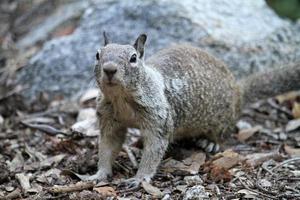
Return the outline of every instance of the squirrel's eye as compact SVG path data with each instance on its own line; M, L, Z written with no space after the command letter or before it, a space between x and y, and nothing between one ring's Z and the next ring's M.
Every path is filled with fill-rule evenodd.
M130 59L130 63L136 63L137 59L137 55L135 54L133 54Z
M99 60L100 58L99 52L97 52L96 55L96 59Z

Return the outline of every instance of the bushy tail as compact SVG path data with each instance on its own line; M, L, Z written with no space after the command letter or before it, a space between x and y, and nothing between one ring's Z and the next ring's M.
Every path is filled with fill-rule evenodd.
M250 76L239 81L241 88L243 96L243 105L249 104L261 99L269 98L282 93L294 90L300 90L300 63L289 65L290 66L283 67L266 72L262 73L254 74Z

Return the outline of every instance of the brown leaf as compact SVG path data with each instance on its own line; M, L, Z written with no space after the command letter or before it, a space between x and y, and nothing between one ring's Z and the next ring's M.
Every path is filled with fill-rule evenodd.
M294 118L296 119L300 118L300 103L298 102L294 102L293 104L292 113Z
M282 157L278 151L273 151L275 152L263 153L257 153L251 154L246 156L246 161L244 162L250 166L255 167L270 159L272 159L277 160L282 158Z
M93 190L106 197L116 197L117 195L116 190L115 192L114 188L107 186L103 186L105 187L94 187Z
M154 186L147 182L143 181L142 183L142 187L144 188L146 192L150 194L155 198L162 198L164 195L164 193L160 191L157 187L154 187Z
M300 156L300 148L294 148L287 145L284 145L284 149L286 153L293 157L298 156Z
M205 153L201 152L195 152L189 157L181 161L179 161L172 159L168 160L163 166L164 169L168 172L183 175L193 175L198 173L199 172L199 168L205 163L206 156Z
M214 180L216 182L227 182L231 180L232 176L228 169L230 169L239 163L243 161L243 160L242 156L235 152L230 149L225 151L214 156L213 161L211 161L207 162L204 171L208 173L210 177L210 179Z
M298 91L291 91L293 92L289 92L281 95L276 96L276 99L280 104L286 101L291 101L295 100L299 95L300 97L300 92Z
M235 152L230 149L216 155L218 158L211 163L218 168L223 168L227 170L233 167L243 160L243 159L239 154Z
M232 176L228 169L222 168L224 167L217 166L213 166L210 171L209 175L211 180L213 180L215 182L229 182L232 178Z
M245 129L240 130L238 134L237 135L237 139L242 142L246 141L246 140L252 136L260 130L261 130L261 126L256 126L251 128Z

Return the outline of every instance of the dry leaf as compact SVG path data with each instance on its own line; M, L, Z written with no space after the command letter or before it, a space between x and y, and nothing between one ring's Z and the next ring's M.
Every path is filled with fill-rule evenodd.
M154 186L147 182L143 181L142 183L142 187L144 188L146 192L150 194L155 198L162 198L164 195L164 193L160 191L157 187L154 187Z
M49 192L58 194L59 193L65 193L79 191L86 190L94 187L96 185L92 182L77 182L76 184L62 185L55 185L47 189Z
M15 175L16 178L19 182L22 188L22 190L26 193L30 188L31 190L30 180L29 182L30 178L29 176L24 174L25 173L19 173Z
M299 128L300 128L300 119L297 119L289 121L287 125L286 126L286 131L289 132L293 131Z
M83 108L85 109L80 109L77 117L77 122L83 121L84 120L96 118L96 110L93 108Z
M270 159L272 159L277 160L282 158L282 157L278 151L273 151L275 152L263 153L257 153L251 154L246 156L246 164L248 164L250 166L255 167Z
M48 117L33 117L35 116L27 118L21 121L24 123L29 124L54 124L55 122L56 121L52 118Z
M237 153L231 150L227 150L223 152L216 155L219 158L212 162L213 165L219 168L229 169L233 167L243 160L241 156Z
M85 136L91 137L98 136L100 132L100 131L97 126L97 119L95 118L90 118L92 119L87 119L76 123L72 125L71 130L74 133L79 133L84 135Z
M300 156L300 148L294 148L287 145L284 145L284 149L286 153L293 157Z
M46 183L51 184L51 183L53 179L52 177L60 177L61 180L60 173L61 175L61 170L56 168L52 168L47 171L42 173L42 174L37 175L36 180L41 183Z
M22 124L26 125L27 127L39 130L53 136L54 135L60 134L65 135L67 135L67 133L63 132L63 131L49 125L43 124L33 124L27 123L23 121L22 120Z
M210 170L210 174L209 172L210 178L210 179L214 181L215 182L229 182L232 178L232 176L228 169L226 169L222 167L213 165L211 169Z
M106 197L116 197L117 195L116 190L115 192L114 188L107 186L103 186L105 187L94 187L93 190Z
M191 155L191 156L187 158L182 161L178 161L173 159L168 160L163 166L165 171L172 173L183 175L194 175L198 173L199 172L199 168L205 163L206 156L205 153L201 152L196 152Z
M237 139L242 142L246 141L246 140L252 136L260 130L261 130L261 126L256 126L252 128L244 129L240 130L237 135Z
M92 89L88 89L87 92L84 93L81 97L79 102L81 103L79 104L83 104L88 101L94 99L96 99L97 95L98 97L99 91L97 88L90 88Z
M252 199L257 199L258 198L257 194L249 190L245 189L242 189L237 192L239 194L244 194L243 198Z
M39 151L34 148L29 146L26 143L25 145L25 151L30 157L31 158L35 160L42 161L46 159L47 157L47 156L43 154Z
M294 102L293 105L292 112L293 116L295 119L300 118L300 103L296 102Z
M231 150L226 150L225 152L219 153L215 156L213 161L208 162L208 163L204 169L204 171L208 172L210 177L210 179L214 180L216 182L227 182L231 180L232 179L232 175L229 171L229 169L233 167L242 161L243 161L243 159L238 153L234 152Z
M50 167L54 165L54 164L56 165L60 163L65 157L67 155L63 154L59 154L59 155L54 156L46 158L46 159L40 162L40 167Z
M276 99L280 104L286 101L291 101L295 100L299 95L300 97L300 92L298 91L291 91L293 92L289 92L281 95L276 96Z
M18 169L24 166L24 162L25 162L21 152L17 151L16 155L15 156L11 162L8 162L9 171L11 172L15 172Z

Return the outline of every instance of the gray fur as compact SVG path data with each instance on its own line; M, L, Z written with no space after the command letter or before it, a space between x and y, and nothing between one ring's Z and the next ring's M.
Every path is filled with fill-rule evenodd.
M145 40L140 41L141 35L137 40L135 47L129 45L109 44L100 50L100 58L95 68L96 79L101 92L97 102L97 110L101 132L101 137L99 147L99 171L93 178L104 179L112 173L111 168L112 162L119 151L124 140L127 128L140 128L144 141L144 150L137 174L134 179L138 183L143 180L150 181L165 152L169 143L178 139L205 136L215 143L221 135L228 132L233 128L237 118L239 117L243 98L249 90L245 90L245 86L240 87L236 82L233 76L224 63L197 48L185 45L177 45L160 51L145 62L142 58L138 58L136 63L129 63L131 55L143 52ZM117 68L117 72L110 82L103 71L103 67L107 68L112 67ZM206 142L208 145L207 149L218 149L212 143ZM141 44L143 48L136 48ZM241 93L241 88L246 91Z

